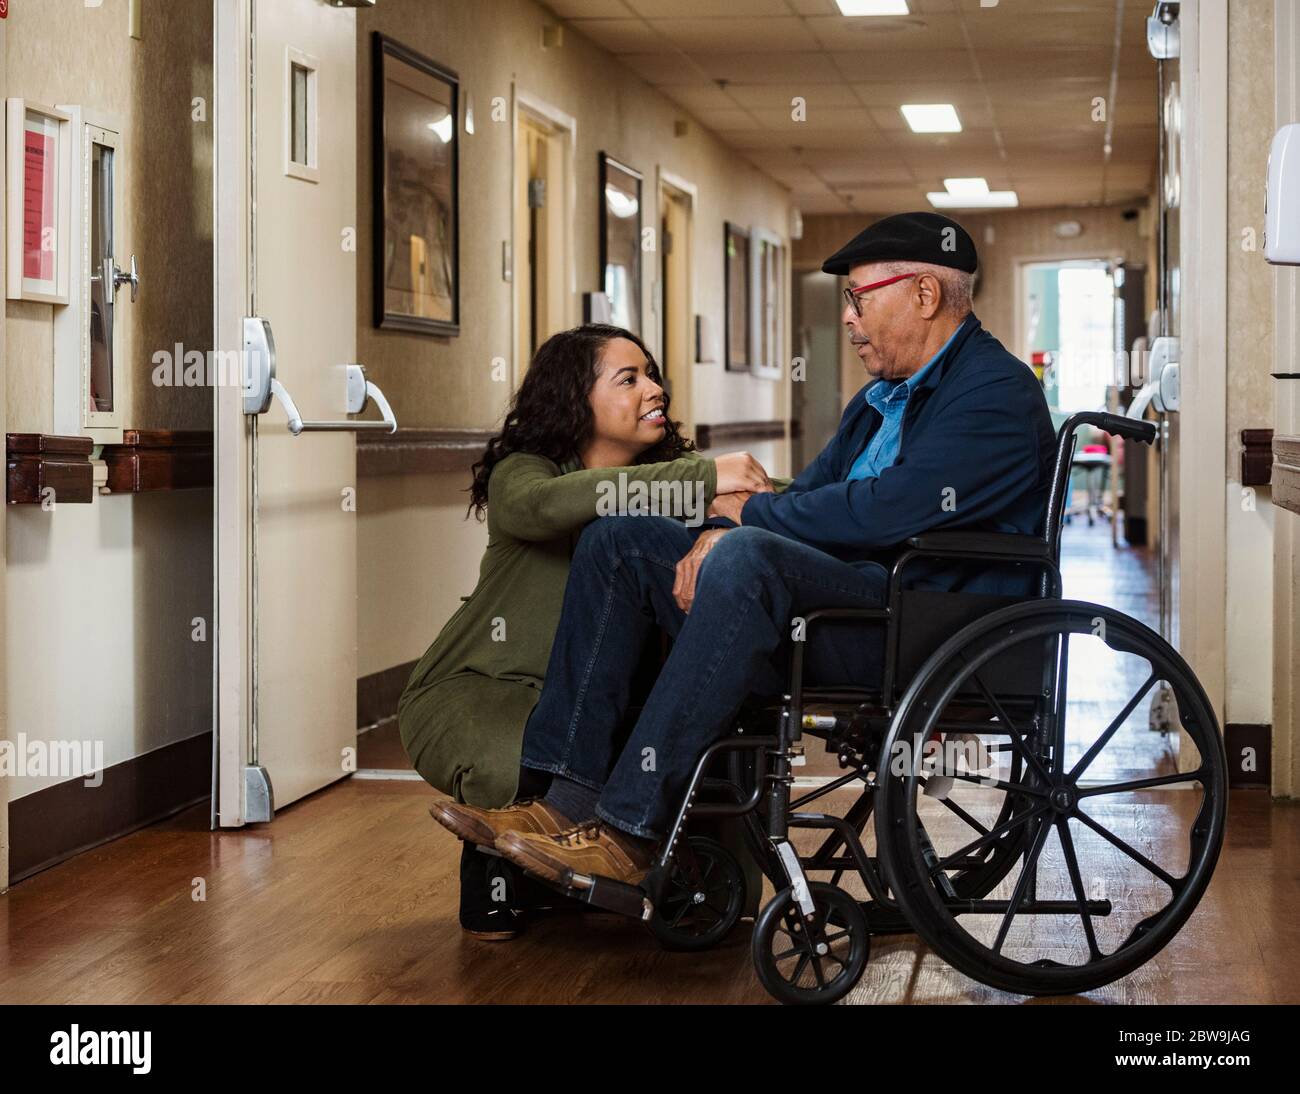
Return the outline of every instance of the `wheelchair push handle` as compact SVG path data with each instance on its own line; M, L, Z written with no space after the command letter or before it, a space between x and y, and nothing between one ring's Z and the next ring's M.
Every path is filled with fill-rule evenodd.
M1080 425L1085 424L1092 425L1108 433L1146 444L1153 444L1157 435L1157 423L1106 412L1081 412L1073 415L1066 424L1066 429L1070 434Z

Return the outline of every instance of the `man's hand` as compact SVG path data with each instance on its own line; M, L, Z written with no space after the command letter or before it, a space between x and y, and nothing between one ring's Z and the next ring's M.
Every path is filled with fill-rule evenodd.
M688 613L695 597L696 584L699 568L705 557L722 536L732 529L716 528L707 530L700 534L691 550L677 563L673 594L675 601L682 611Z
M712 517L721 516L741 524L741 512L746 501L753 496L753 491L737 491L730 493L717 495L708 507L707 516Z

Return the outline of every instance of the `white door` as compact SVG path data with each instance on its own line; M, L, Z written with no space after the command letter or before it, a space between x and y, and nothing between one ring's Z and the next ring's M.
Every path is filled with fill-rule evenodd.
M216 591L217 619L214 825L233 826L269 819L272 812L349 773L355 748L356 634L355 438L347 419L346 376L356 345L356 255L350 243L356 224L356 13L318 0L217 0L215 33L216 209L216 325L222 354L245 349L250 368L272 360L280 391L261 414L249 414L240 387L217 387ZM272 332L265 347L247 342L248 317L259 317ZM309 427L290 433L286 393Z

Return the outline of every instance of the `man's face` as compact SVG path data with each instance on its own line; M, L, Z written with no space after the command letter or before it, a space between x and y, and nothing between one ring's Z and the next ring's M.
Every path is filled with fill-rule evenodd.
M892 380L904 379L925 362L915 358L925 341L926 325L920 314L916 278L909 278L857 295L860 317L847 303L841 316L855 351L870 376ZM892 276L883 263L852 266L848 276L849 288L869 285Z

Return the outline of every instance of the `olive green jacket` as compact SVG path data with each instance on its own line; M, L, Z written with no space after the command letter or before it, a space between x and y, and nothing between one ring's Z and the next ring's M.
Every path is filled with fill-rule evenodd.
M683 489L663 492L664 500L683 498L686 484L703 483L703 507L713 500L716 488L716 463L691 452L676 460L618 468L581 469L577 459L560 466L541 456L513 452L494 467L489 481L487 514L488 544L481 562L478 582L415 667L402 698L451 677L474 674L518 682L540 690L560 616L573 545L583 526L600 515L611 484L625 474L627 483L683 483ZM683 517L686 513L665 507L662 515Z

